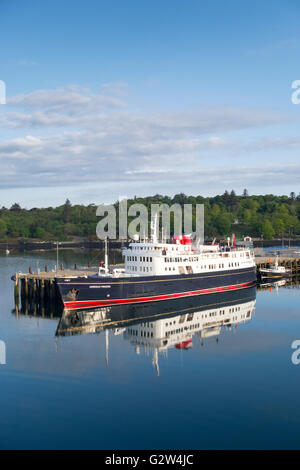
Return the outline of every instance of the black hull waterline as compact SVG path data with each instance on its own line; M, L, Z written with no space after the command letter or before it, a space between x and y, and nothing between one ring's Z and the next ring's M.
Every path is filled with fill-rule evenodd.
M211 309L223 308L229 306L240 305L247 302L254 301L256 297L256 286L252 286L241 290L227 291L219 293L170 300L160 302L119 305L91 309L68 311L64 311L56 331L57 336L73 335L91 333L98 333L104 329L108 329L134 325L138 324L143 321L155 321L163 318L165 319L174 317L178 315L190 314Z

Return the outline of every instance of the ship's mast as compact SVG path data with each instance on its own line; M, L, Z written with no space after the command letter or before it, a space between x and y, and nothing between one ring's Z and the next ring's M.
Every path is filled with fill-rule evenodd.
M105 274L109 273L108 272L108 247L107 236L105 239L105 264L104 262Z

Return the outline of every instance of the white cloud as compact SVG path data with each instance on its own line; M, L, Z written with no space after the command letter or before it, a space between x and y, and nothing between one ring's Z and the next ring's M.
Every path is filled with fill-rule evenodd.
M31 187L93 184L101 181L107 184L121 184L139 187L140 182L151 185L166 187L186 185L186 193L198 181L203 180L205 184L214 183L217 189L220 181L233 185L242 179L254 178L254 168L238 169L232 164L224 164L229 157L233 163L237 152L263 150L278 145L284 148L288 143L287 139L261 138L248 144L242 143L238 137L233 138L235 131L260 130L275 125L285 123L295 118L264 109L215 106L172 112L147 113L132 109L119 97L128 86L122 82L101 85L101 92L92 92L88 89L74 85L52 90L39 90L9 98L1 124L17 134L15 138L0 142L0 184L2 188ZM274 179L290 177L291 172L286 168L281 175L279 167L275 172L269 167L268 172ZM300 139L290 139L291 148L298 146ZM296 166L292 171L293 177L300 172ZM211 163L217 160L222 163L217 167Z

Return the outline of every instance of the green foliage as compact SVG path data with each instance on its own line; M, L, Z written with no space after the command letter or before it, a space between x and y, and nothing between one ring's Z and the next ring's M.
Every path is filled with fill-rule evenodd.
M262 231L262 236L266 239L272 239L275 233L275 231L271 222L269 221L271 220L267 220L262 224L261 233Z
M217 217L215 221L216 226L217 230L217 233L221 235L222 236L228 235L228 234L231 230L231 222L230 215L226 213L223 213Z
M245 188L242 195L237 195L233 190L214 197L188 196L182 193L176 194L173 198L168 196L158 194L144 198L136 196L128 202L128 207L135 203L145 204L150 215L151 204L160 204L164 203L170 206L176 203L193 205L193 219L195 223L195 204L205 204L205 233L207 237L226 237L234 233L239 237L247 235L267 238L287 236L300 236L300 195L296 196L296 192L291 192L289 196L261 195L250 196ZM82 237L96 239L96 226L100 219L96 215L96 205L74 205L67 199L64 205L54 208L33 208L29 210L22 208L17 202L9 209L2 207L0 211L0 239L11 238L29 238L47 240L67 240L76 237ZM118 201L114 206L118 209ZM173 225L171 216L171 230Z
M6 223L2 220L0 218L0 239L4 238L6 235L7 231L7 227Z

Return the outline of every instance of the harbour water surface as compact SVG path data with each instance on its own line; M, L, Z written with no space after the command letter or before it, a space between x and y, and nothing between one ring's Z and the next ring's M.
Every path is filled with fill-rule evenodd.
M62 316L60 311L35 310L15 310L11 275L19 271L56 264L55 253L0 256L0 339L5 347L5 358L2 351L0 369L0 449L277 449L300 448L300 365L293 364L291 343L300 338L300 290L298 285L247 292L237 296L213 298L185 304L176 302L164 307L153 305L141 318L141 311L100 311L81 316ZM88 255L66 252L60 254L60 261L70 267L80 259L84 264ZM219 318L231 318L222 326L217 325Z

